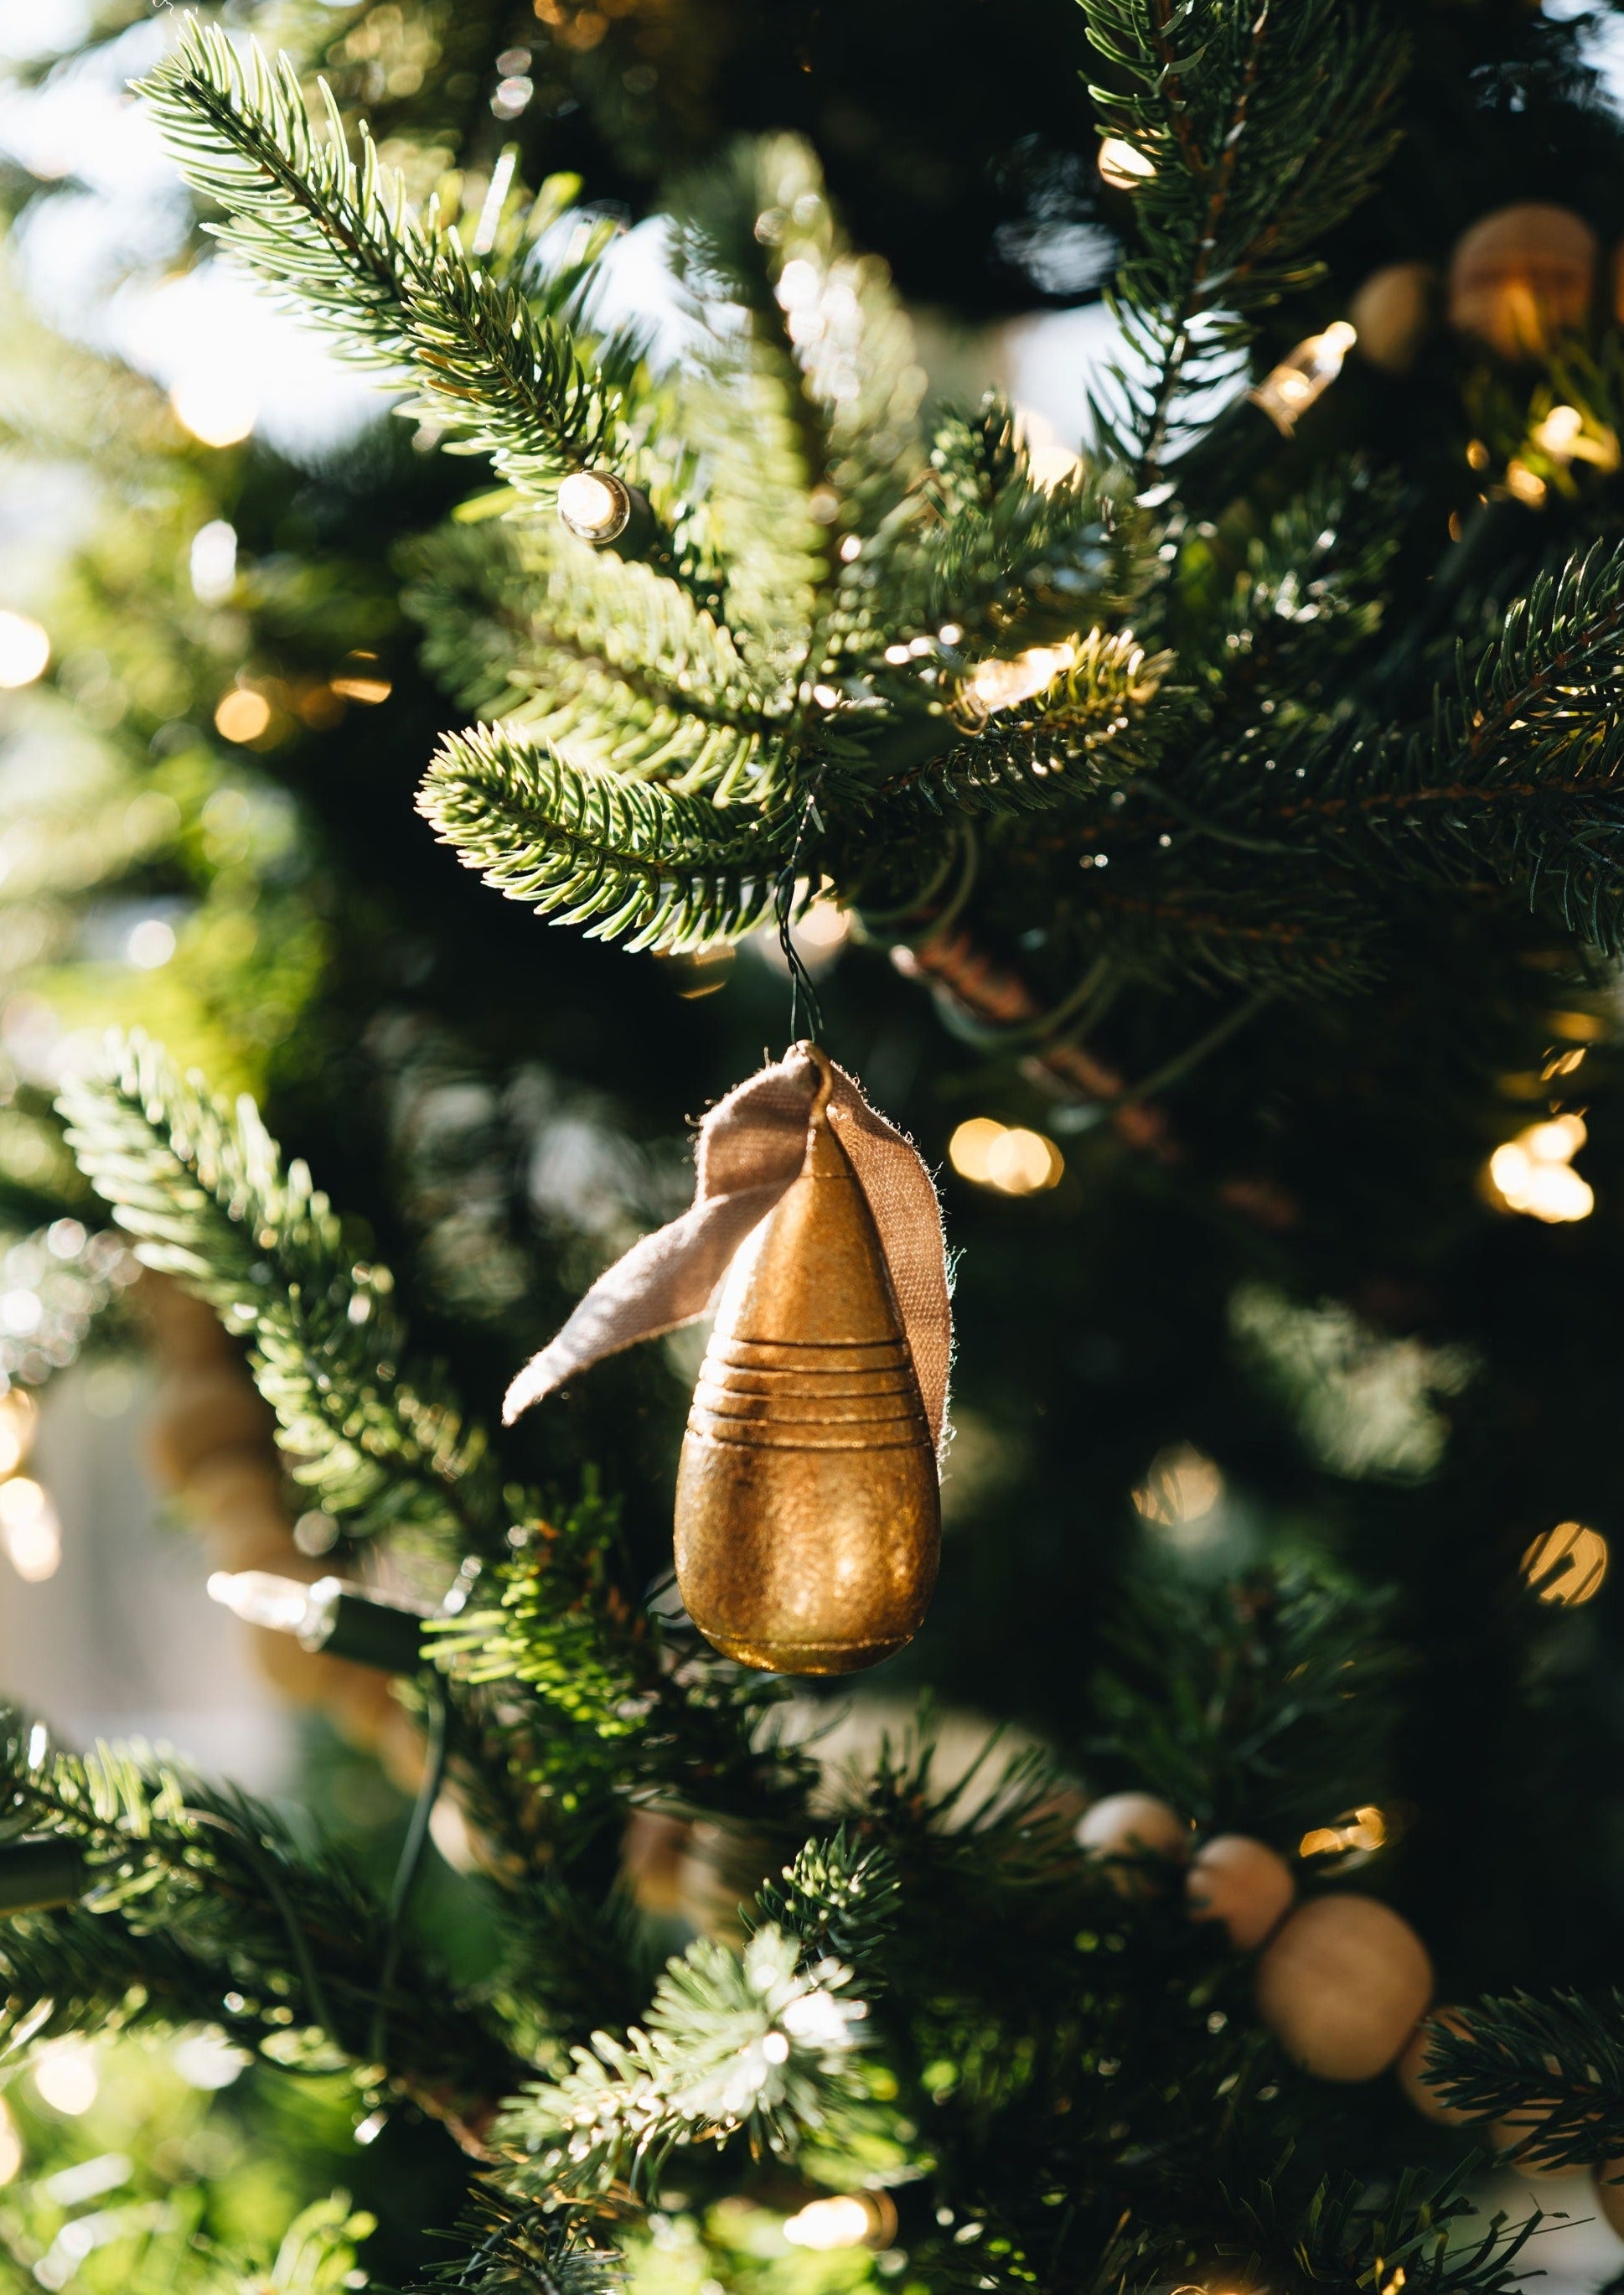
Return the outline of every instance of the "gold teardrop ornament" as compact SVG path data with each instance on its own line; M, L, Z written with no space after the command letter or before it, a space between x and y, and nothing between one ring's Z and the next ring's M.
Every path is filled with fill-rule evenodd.
M739 1250L722 1288L682 1444L674 1515L677 1583L692 1621L718 1650L755 1669L812 1675L847 1673L876 1663L908 1643L922 1621L935 1582L940 1543L940 1482L920 1385L874 1215L830 1118L831 1064L816 1048L803 1048L820 1069L800 1172Z

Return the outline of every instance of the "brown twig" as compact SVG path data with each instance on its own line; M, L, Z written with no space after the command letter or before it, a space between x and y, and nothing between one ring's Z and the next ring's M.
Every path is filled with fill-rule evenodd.
M1043 1008L1029 985L1013 968L976 943L966 929L956 927L893 951L893 961L905 976L919 980L980 1023L997 1028L1021 1029L1041 1018ZM1127 1090L1126 1080L1082 1045L1064 1042L1035 1049L1022 1064L1026 1073L1058 1094L1108 1107ZM1110 1119L1127 1142L1169 1164L1180 1158L1164 1110L1141 1103L1114 1109Z

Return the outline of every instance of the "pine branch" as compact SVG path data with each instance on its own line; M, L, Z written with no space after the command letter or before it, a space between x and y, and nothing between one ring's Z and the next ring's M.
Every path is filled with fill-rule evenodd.
M455 2236L465 2251L412 2284L406 2295L614 2295L625 2283L625 2267L616 2252L594 2245L583 2220L584 2213L515 2199L493 2180L481 2180L475 2186Z
M1212 1589L1159 1583L1135 1588L1114 1635L1114 1659L1094 1685L1094 1703L1109 1735L1098 1749L1133 1747L1134 1782L1163 1794L1206 1831L1239 1825L1291 1835L1342 1809L1375 1798L1382 1776L1403 1657L1383 1637L1384 1603L1369 1596L1358 1605L1347 1587L1322 1585L1302 1572L1273 1572ZM1171 1631L1181 1651L1179 1694L1171 1699L1163 1656Z
M1249 2253L1261 2280L1302 2295L1330 2288L1358 2295L1398 2269L1405 2272L1404 2285L1429 2295L1512 2295L1525 2275L1515 2267L1544 2219L1537 2209L1519 2225L1496 2214L1485 2225L1464 2187L1481 2171L1467 2160L1440 2176L1413 2168L1403 2170L1385 2187L1347 2171L1318 2177L1287 2159L1269 2180L1236 2200L1228 2246L1232 2254Z
M1120 272L1113 303L1144 375L1119 368L1114 383L1129 411L1122 458L1136 466L1138 492L1151 483L1169 447L1179 444L1179 408L1193 392L1232 370L1256 312L1317 275L1306 250L1367 194L1396 138L1391 101L1408 57L1400 32L1375 13L1355 20L1338 0L1084 0L1089 39L1114 71L1113 84L1090 87L1103 132L1129 144L1147 171L1131 191L1141 247Z
M772 1719L787 1694L782 1682L720 1660L693 1631L628 1603L608 1570L617 1519L590 1482L577 1507L530 1524L508 1556L484 1577L466 1610L429 1629L430 1654L466 1695L485 1691L510 1715L509 1763L539 1790L583 1802L590 1793L623 1801L632 1794L783 1827L804 1825L806 1795L816 1771L805 1753L782 1742Z
M71 1911L17 1918L0 1934L0 1959L7 1996L0 2031L40 2034L114 2024L216 2022L245 2045L289 2062L331 2063L331 2049L366 2062L387 1929L384 1910L331 1849L304 1851L275 1813L235 1791L213 1789L174 1763L106 1744L82 1757L61 1751L12 1710L0 1710L0 1776L10 1833L51 1831L79 1843L87 1866L87 1891ZM514 2069L498 2036L455 1998L445 1979L404 1946L397 1959L386 2017L389 2077L452 2118L484 2107L513 2083Z
M591 356L564 314L474 264L433 208L421 219L409 212L400 180L383 166L364 128L360 167L349 159L339 111L324 86L328 135L320 139L288 58L270 65L255 42L240 51L220 29L192 23L177 48L136 90L146 97L189 184L225 208L230 220L216 233L234 255L290 297L358 358L406 368L422 395L405 412L432 417L464 452L489 454L501 475L526 493L546 494L567 473L616 458L623 400L638 366L639 347L628 337L607 341ZM579 275L565 282L562 298L579 305Z
M643 1717L639 1696L652 1669L638 1663L644 1621L632 1615L611 1578L609 1562L617 1523L616 1513L590 1483L578 1505L530 1526L517 1543L520 1550L489 1573L499 1600L478 1602L431 1627L429 1648L443 1670L473 1685L520 1682L563 1720L586 1730L604 1744L634 1732Z
M445 736L419 795L420 810L464 862L509 897L529 902L539 913L586 927L589 936L623 940L632 949L678 950L743 935L760 923L771 910L777 876L794 845L794 819L719 811L712 804L610 773L583 772L502 724Z
M828 1951L831 1923L870 1937L882 1930L894 1883L880 1858L858 1858L840 1836L822 1849L812 1842L788 1874L788 1895L773 1891L756 1907L763 1922L739 1951L703 1938L666 1966L643 2027L632 2027L624 2041L600 2031L591 2047L573 2050L575 2069L560 2080L533 2087L502 2116L497 2136L528 2155L511 2181L520 2192L538 2196L597 2193L619 2180L649 2188L676 2147L745 2136L753 2156L793 2157L804 2141L861 2103L854 2070L867 2006L846 1994L854 1972ZM764 1915L768 1902L792 1911L801 1926L792 1934Z
M938 420L930 442L929 500L935 514L902 530L882 559L889 626L904 637L956 625L970 640L967 649L1018 650L1021 645L1069 636L1081 625L1132 616L1146 595L1153 567L1150 523L1132 504L1128 474L1087 459L1076 473L1049 487L1036 483L1008 403L990 394L973 412L950 410Z
M1437 2023L1431 2025L1426 2079L1449 2104L1481 2119L1511 2122L1528 2130L1508 2155L1532 2172L1615 2160L1624 2154L1624 1992L1615 1991L1596 2002L1566 1991L1543 2000L1523 1991L1474 2001L1465 2013L1464 2031Z
M729 634L683 586L641 563L590 549L559 527L533 523L443 532L420 551L425 574L405 602L425 628L423 659L471 707L520 725L576 767L663 782L681 795L713 791L718 804L742 796L758 801L773 787L783 756L788 700L760 692Z
M208 1094L200 1079L182 1080L160 1049L138 1034L109 1037L105 1069L69 1084L60 1103L78 1161L147 1265L173 1274L251 1342L254 1376L274 1411L295 1476L359 1535L401 1525L450 1543L456 1553L504 1551L508 1525L539 1510L522 1492L505 1491L485 1432L466 1420L440 1368L412 1364L389 1270L360 1258L302 1161L286 1167L250 1099L241 1098L234 1112Z
M900 1882L888 1852L874 1846L860 1847L856 1834L844 1823L830 1838L809 1840L792 1862L782 1869L781 1883L764 1882L747 1918L752 1929L771 1924L812 1956L829 1955L862 1971L868 1991L879 1989L885 1948L901 1912Z
M1523 891L1531 904L1556 912L1569 927L1611 951L1624 944L1624 551L1601 543L1555 575L1544 574L1506 611L1503 630L1473 658L1461 651L1456 694L1437 696L1431 726L1414 733L1329 733L1281 756L1268 806L1253 766L1262 734L1249 741L1245 796L1218 815L1259 824L1301 847L1318 845L1351 870L1400 872L1413 880L1473 886L1487 879Z
M873 536L922 473L914 417L925 386L908 323L877 261L851 254L838 231L812 151L798 137L778 135L738 143L723 164L681 186L673 202L678 271L702 304L722 318L673 414L698 447L706 466L706 524L716 537L726 587L725 617L747 658L763 673L794 679L820 674L825 638L860 606L862 580L835 551L839 536Z
M972 736L900 783L916 800L931 808L972 815L979 812L1046 811L1142 773L1154 766L1161 746L1163 719L1174 714L1153 709L1174 661L1168 652L1149 658L1130 630L1112 634L1097 628L1058 651L1059 664L1051 682L1035 695L983 712L977 706L974 677L959 688L960 715L980 722Z

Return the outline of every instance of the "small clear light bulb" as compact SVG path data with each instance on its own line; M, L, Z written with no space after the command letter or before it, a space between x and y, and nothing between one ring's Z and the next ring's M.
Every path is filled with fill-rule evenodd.
M1248 396L1288 437L1301 415L1311 407L1341 372L1346 355L1357 339L1357 330L1347 321L1336 321L1320 333L1302 340Z
M208 1596L249 1624L291 1635L306 1648L398 1674L416 1670L420 1662L421 1612L382 1600L331 1575L309 1583L262 1571L212 1573L206 1583Z
M567 476L559 485L557 500L559 519L575 536L597 546L613 541L625 530L632 514L632 495L623 480L608 471L578 471Z

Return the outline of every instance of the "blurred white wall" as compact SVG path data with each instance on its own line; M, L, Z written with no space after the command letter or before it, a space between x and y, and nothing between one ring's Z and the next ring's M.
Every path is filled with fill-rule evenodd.
M61 1555L53 1574L29 1584L0 1557L0 1693L43 1717L65 1740L82 1745L95 1736L138 1736L171 1746L207 1772L263 1792L284 1783L291 1765L292 1731L287 1711L254 1670L237 1621L206 1597L206 1560L198 1539L165 1515L140 1461L140 1435L151 1388L118 1366L70 1370L47 1389L28 1471L51 1492L61 1522Z

